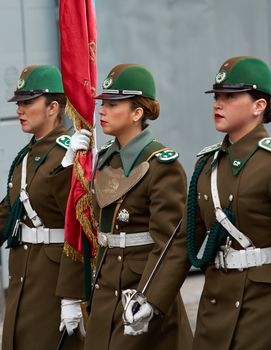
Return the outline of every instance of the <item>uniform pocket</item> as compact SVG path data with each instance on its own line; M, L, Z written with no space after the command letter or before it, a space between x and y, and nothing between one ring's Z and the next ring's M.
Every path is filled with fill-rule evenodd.
M271 283L271 264L265 264L267 265L262 265L264 266L250 268L248 272L248 277L251 281L256 282L267 283Z
M142 274L146 265L146 260L128 260L126 259L127 264L130 270L135 273L139 275L143 275Z
M44 247L44 251L47 257L52 261L56 263L60 263L63 250L63 246L62 244L60 245L48 245Z

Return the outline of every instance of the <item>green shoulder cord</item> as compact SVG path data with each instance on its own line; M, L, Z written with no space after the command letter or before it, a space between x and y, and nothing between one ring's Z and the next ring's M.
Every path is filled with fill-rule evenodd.
M192 176L189 188L187 211L187 247L189 259L192 265L198 268L204 269L206 265L214 260L215 255L221 244L224 239L226 238L227 232L219 222L215 221L211 228L202 257L203 258L198 258L195 246L196 230L196 219L197 197L197 184L199 176L211 155L210 155L203 158L195 170ZM234 220L234 215L230 208L223 209L224 212L231 221L232 223Z
M8 218L6 223L3 229L3 232L7 240L7 248L12 248L18 244L18 235L15 234L16 228L18 221L21 217L23 210L23 205L20 200L20 196L19 194L14 202L13 206L11 206L10 195L10 189L9 184L12 180L13 173L16 166L20 164L27 153L29 149L28 144L19 152L13 161L9 171L7 183L7 198Z

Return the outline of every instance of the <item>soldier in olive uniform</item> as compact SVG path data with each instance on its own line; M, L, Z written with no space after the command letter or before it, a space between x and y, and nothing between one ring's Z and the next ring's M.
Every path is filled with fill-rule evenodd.
M103 83L103 92L96 98L103 100L99 110L101 126L105 134L115 136L115 140L107 144L100 152L94 184L95 199L94 204L98 226L99 250L90 315L88 320L85 349L110 350L124 349L189 350L192 345L192 334L185 310L179 292L178 278L180 258L176 245L179 238L175 239L171 247L171 258L164 260L145 293L146 298L138 310L129 315L124 313L124 306L127 313L134 300L130 300L130 304L126 305L125 296L143 289L165 245L182 216L186 197L186 175L178 159L178 154L164 146L154 138L146 121L156 119L159 114L159 104L156 100L155 85L152 75L142 65L122 64L113 68Z
M55 67L47 65L31 65L23 70L13 97L9 101L17 102L17 113L23 132L34 134L29 144L21 150L13 162L9 174L7 195L0 204L0 240L1 246L7 239L7 246L10 250L9 265L9 284L3 332L2 350L56 349L61 335L59 329L66 329L71 336L66 339L65 349L83 349L83 340L77 328L82 316L80 308L79 299L83 297L82 264L71 260L63 252L65 210L69 192L72 168L67 166L67 154L69 159L78 150L74 146L83 136L73 136L73 150L69 145L70 140L63 122L66 99L64 95L60 71ZM64 155L64 163L65 169L61 164ZM77 283L72 283L76 275Z
M263 124L270 122L271 71L267 64L257 58L244 56L230 58L221 67L216 77L212 90L206 93L214 93L214 121L216 130L226 133L223 142L206 148L201 151L190 185L186 215L186 222L183 226L183 230L186 234L188 255L192 264L205 270L205 283L199 307L194 343L194 350L226 350L230 349L239 350L247 349L256 350L266 350L271 348L271 334L269 330L271 308L271 140ZM207 241L202 257L197 257L196 253L207 235ZM180 249L183 253L185 249L185 237ZM182 279L186 273L186 266L182 271Z

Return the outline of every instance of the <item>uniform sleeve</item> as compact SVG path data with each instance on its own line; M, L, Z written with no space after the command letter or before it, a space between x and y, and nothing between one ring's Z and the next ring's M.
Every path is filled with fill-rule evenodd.
M6 197L1 201L0 206L0 246L2 246L6 239L3 232L3 229L6 223L7 218L8 214L7 203Z
M138 288L141 292L167 242L183 215L187 194L186 176L182 167L178 161L171 163L160 163L156 160L152 160L151 167L152 176L149 184L150 214L149 230L152 237L155 242L153 249L150 253L140 282ZM182 281L181 269L184 277L187 273L190 266L187 256L186 249L185 237L178 234L174 239L172 244L149 287L145 294L147 300L165 314L179 291Z
M84 295L83 274L83 265L81 262L75 261L70 257L66 256L67 255L63 251L60 263L60 267L56 289L56 295L61 297L76 298L82 299ZM72 171L72 167L62 168L64 167L58 167L54 174L52 175L50 180L51 184L51 188L54 193L55 199L62 214L65 218L66 207L68 199L70 188L71 179Z

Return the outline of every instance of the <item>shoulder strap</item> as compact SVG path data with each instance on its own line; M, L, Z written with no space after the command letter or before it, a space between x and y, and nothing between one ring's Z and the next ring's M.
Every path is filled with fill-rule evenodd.
M252 245L252 243L247 236L237 229L231 222L224 212L221 207L218 191L217 184L217 164L212 168L211 179L211 190L215 211L216 219L226 230L233 238L237 240L240 245L244 248L246 248ZM216 151L213 163L216 159L218 155L219 151Z

